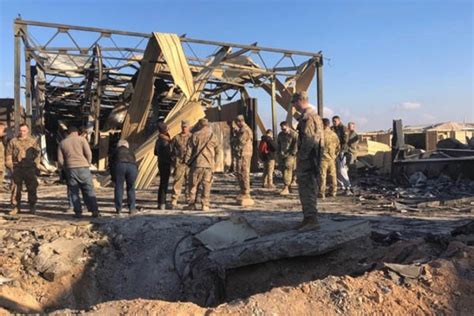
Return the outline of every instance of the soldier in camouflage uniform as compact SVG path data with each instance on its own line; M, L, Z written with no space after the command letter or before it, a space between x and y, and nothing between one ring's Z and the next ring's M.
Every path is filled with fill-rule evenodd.
M1 193L4 189L3 184L5 172L5 153L4 140L6 133L6 126L4 123L0 123L0 191Z
M12 173L12 186L11 199L12 209L10 213L12 216L19 212L21 201L22 184L25 183L28 193L28 200L30 213L34 214L36 212L37 192L38 183L37 178L38 168L40 160L40 149L37 140L29 135L29 127L25 124L21 124L19 130L19 135L11 140L7 145L6 154L6 166Z
M284 187L280 194L281 195L288 195L290 192L291 184L293 180L293 171L295 168L297 149L297 144L298 140L297 133L291 129L287 122L280 122L281 131L277 136L278 148L279 166L281 171L283 175Z
M187 149L187 144L191 136L189 122L184 119L181 123L181 133L177 135L172 139L171 144L171 153L174 164L174 182L173 186L172 195L171 206L176 208L180 196L183 184L186 185L188 178L189 168L185 161Z
M324 149L320 152L322 152L320 172L320 180L319 178L320 187L319 196L324 199L326 191L326 185L327 175L330 178L331 190L330 192L331 196L335 197L337 192L337 180L336 161L340 148L340 144L338 136L331 130L330 125L330 120L326 118L323 119L324 133Z
M238 128L236 131L236 136L237 140L236 145L236 153L237 157L236 164L236 170L240 188L240 194L237 198L242 206L250 206L255 204L250 195L250 174L251 160L253 152L253 132L246 123L243 115L238 115L235 121Z
M345 191L346 195L351 195L351 185L348 173L348 163L347 159L348 145L348 139L349 133L347 128L341 121L340 117L336 115L332 118L333 122L332 130L336 133L339 139L341 149L337 159L336 160L337 178L338 184L344 192Z
M349 122L348 125L348 136L347 153L346 158L347 156L347 162L349 169L349 177L350 179L356 176L357 171L356 169L357 153L357 149L359 141L359 136L355 130L355 123L353 122Z
M313 107L309 104L307 93L303 92L295 93L292 98L292 103L301 114L297 128L298 132L297 176L300 201L302 205L304 217L299 229L313 229L319 227L317 219L317 177L319 176L320 152L324 146L324 138L322 120Z
M208 119L201 119L198 123L199 129L197 132L193 133L187 145L188 147L185 160L190 167L189 178L189 188L187 195L188 204L187 209L196 210L196 196L199 186L202 185L202 194L201 199L203 211L208 211L210 206L210 194L211 190L213 173L218 155L219 149L219 144L217 138L213 133L208 123Z

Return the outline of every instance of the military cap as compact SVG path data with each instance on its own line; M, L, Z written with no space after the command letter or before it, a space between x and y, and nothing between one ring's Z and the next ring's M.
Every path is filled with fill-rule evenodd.
M188 120L182 120L181 122L181 126L189 126L190 125Z
M307 102L308 98L308 95L306 91L300 91L302 92L297 92L293 94L291 99L291 103L294 103L300 100L302 101L306 100Z
M209 122L207 121L209 120L205 118L201 118L198 122L199 125L202 126L207 126Z

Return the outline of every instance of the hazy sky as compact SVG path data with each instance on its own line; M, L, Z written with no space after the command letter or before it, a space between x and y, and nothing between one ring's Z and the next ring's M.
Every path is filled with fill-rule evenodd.
M428 0L406 1L257 1L43 1L0 0L0 97L11 97L13 93L13 46L12 21L20 13L24 19L145 32L154 31L184 33L189 37L249 44L257 41L259 45L317 52L321 50L327 58L324 69L324 91L326 110L325 115L340 114L344 121L355 120L361 130L388 129L393 118L403 118L405 124L421 124L453 120L474 122L473 76L473 1L434 1ZM267 121L270 116L269 97L257 94L262 115Z

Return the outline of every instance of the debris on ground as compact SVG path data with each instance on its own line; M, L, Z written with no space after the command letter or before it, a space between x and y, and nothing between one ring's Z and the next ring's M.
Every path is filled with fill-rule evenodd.
M40 188L37 215L0 216L0 312L71 314L81 312L95 315L132 313L203 314L309 314L314 312L352 314L361 309L375 313L413 314L422 311L428 314L462 314L474 309L472 274L474 238L471 213L457 211L472 204L469 195L459 196L455 189L442 192L429 189L435 197L420 198L431 184L429 178L425 187L398 186L378 176L370 175L361 177L354 196L331 198L319 202L321 231L299 232L294 229L301 219L297 192L283 198L268 189L255 189L255 194L262 197L252 209L240 208L232 197L235 187L235 177L223 174L216 176L211 211L205 213L185 210L180 207L173 210L155 210L153 191L138 191L138 205L144 210L134 217L115 217L112 196L113 188L101 187L97 191L104 217L96 219L86 216L79 221L63 211L66 200L65 187L55 182ZM443 186L470 187L470 183L443 182ZM394 212L394 202L407 207L407 213ZM8 204L0 203L1 210L8 211ZM239 238L228 238L232 229ZM420 208L425 202L422 213L411 210ZM331 241L336 247L322 241Z

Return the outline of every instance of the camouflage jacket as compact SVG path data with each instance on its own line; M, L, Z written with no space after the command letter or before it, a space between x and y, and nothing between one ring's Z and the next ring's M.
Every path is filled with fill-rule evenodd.
M2 170L4 166L5 162L5 149L2 138L0 136L0 170Z
M249 126L245 124L237 131L236 136L237 137L236 144L236 152L238 157L248 156L252 156L253 152L253 133Z
M357 155L357 146L359 142L359 138L358 134L354 131L355 132L350 132L348 136L348 144L347 142L348 148L348 152L355 158Z
M16 167L29 168L38 168L40 161L40 148L38 143L36 139L30 136L26 136L28 137L22 138L15 137L8 143L5 156L6 164L7 168L12 169Z
M297 133L290 129L289 133L281 132L279 133L277 138L278 146L278 154L280 158L285 158L289 156L296 156L297 152L298 141L298 137Z
M342 152L346 152L347 151L348 133L348 128L341 123L337 126L332 126L331 128L336 134L338 136Z
M173 138L170 145L171 145L171 153L173 161L177 162L178 163L184 163L185 161L187 149L187 144L192 135L191 133L187 133L187 134L180 133Z
M209 168L214 169L216 161L219 151L219 144L217 138L209 127L202 127L198 132L193 133L189 141L188 141L185 161L190 167L205 168Z
M331 160L335 160L340 150L340 144L338 136L329 128L325 129L324 130L324 148L322 151L322 159L327 161Z
M324 147L324 138L322 121L320 117L312 107L309 107L301 116L297 127L298 133L298 159L301 160L314 159L320 150L320 146Z

